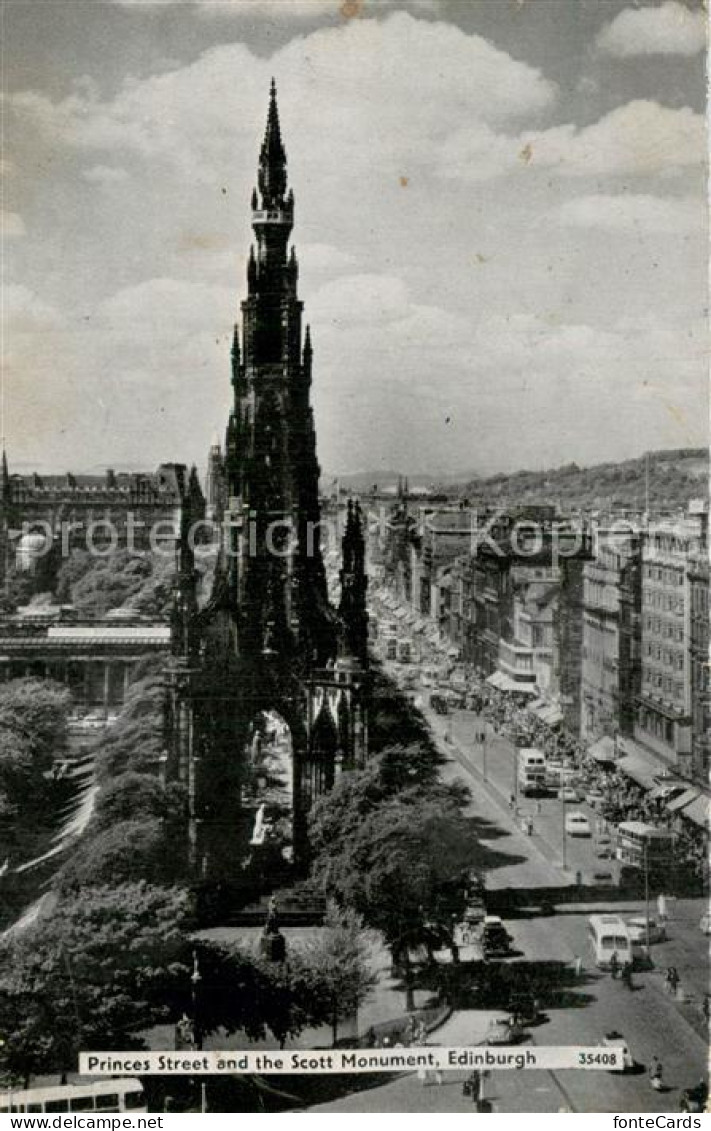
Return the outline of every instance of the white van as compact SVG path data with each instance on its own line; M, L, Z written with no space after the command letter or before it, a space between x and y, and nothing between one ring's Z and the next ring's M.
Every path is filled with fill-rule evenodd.
M609 968L612 955L616 954L620 968L627 962L633 962L633 951L631 935L628 926L619 916L602 914L589 916L588 924L589 940L596 964L599 968Z

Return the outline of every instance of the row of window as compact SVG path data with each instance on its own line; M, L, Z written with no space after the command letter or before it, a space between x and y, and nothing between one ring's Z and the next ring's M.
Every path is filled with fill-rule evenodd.
M643 603L646 607L659 609L663 611L672 612L678 615L683 615L684 611L684 604L683 597L679 597L664 591L648 590L644 590L642 596Z
M643 686L646 688L652 688L662 692L669 696L673 696L677 700L683 700L684 696L684 685L683 681L674 680L670 677L657 672L651 672L647 670L643 673Z
M643 628L646 634L653 634L661 637L665 639L674 640L679 643L683 643L684 635L684 629L682 625L666 621L646 614L643 618Z
M645 653L648 657L661 662L677 671L683 671L684 667L684 653L681 651L672 651L662 647L661 645L653 641L647 641L645 648Z
M684 575L682 570L648 564L644 565L644 575L647 579L661 582L667 585L674 585L679 586L683 585Z

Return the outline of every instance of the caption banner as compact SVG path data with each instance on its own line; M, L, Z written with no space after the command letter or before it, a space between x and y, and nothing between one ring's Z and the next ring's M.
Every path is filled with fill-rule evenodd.
M462 1047L315 1050L202 1052L82 1052L79 1059L79 1074L96 1076L135 1075L205 1075L271 1073L291 1074L308 1073L361 1073L427 1070L436 1071L476 1069L493 1070L579 1069L608 1071L624 1067L622 1050L597 1046L546 1046L531 1048Z

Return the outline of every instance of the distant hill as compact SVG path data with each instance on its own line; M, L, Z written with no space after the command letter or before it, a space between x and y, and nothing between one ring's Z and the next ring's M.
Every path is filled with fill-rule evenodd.
M583 468L574 463L544 471L523 471L472 479L460 488L460 495L467 498L471 505L544 502L559 503L562 509L581 508L589 510L614 508L644 510L647 479L650 510L674 509L686 505L690 499L708 496L709 454L706 449L679 449L650 452L643 456L616 463L610 462Z
M429 472L411 473L387 469L367 470L337 475L323 473L321 477L321 490L328 491L336 478L342 490L350 490L357 493L370 491L375 484L380 491L395 488L399 479L407 479L411 488L418 487L422 488L439 487L459 488L462 483L478 477L478 473L472 469L463 470L455 474L444 474L440 472Z

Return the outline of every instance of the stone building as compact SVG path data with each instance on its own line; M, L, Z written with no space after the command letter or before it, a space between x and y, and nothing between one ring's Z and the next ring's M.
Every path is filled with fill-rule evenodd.
M691 589L689 567L701 547L702 527L699 521L687 520L652 524L645 533L642 555L641 683L635 737L683 774L691 774L692 765Z
M184 509L187 505L197 522L204 514L204 503L196 469L177 463L161 464L154 473L118 473L110 469L103 475L28 475L10 474L7 458L3 455L0 483L0 526L4 548L3 565L31 570L37 557L47 553L50 543L65 555L75 548L96 549L103 554L108 548L141 550L174 545Z
M584 566L583 621L580 734L588 743L605 736L614 737L619 733L630 736L633 732L640 682L641 537L636 533L613 539L602 531L597 556Z
M689 638L689 668L691 703L691 744L692 774L697 781L708 785L711 766L711 683L709 676L710 645L709 624L709 559L707 546L702 543L698 550L690 552L687 571Z

